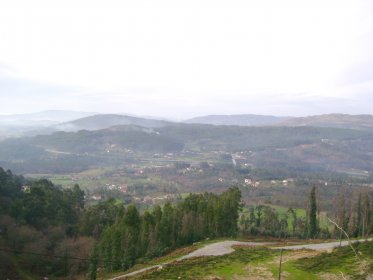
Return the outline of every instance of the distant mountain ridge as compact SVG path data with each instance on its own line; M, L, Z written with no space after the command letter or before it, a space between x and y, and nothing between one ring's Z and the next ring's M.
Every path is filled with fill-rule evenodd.
M369 114L361 115L337 114L329 114L301 117L283 117L260 115L245 114L247 115L208 115L185 120L184 123L206 124L215 125L225 125L248 126L287 126L296 127L300 126L317 127L344 128L350 129L367 130L373 129L373 115L367 115Z
M0 140L12 137L17 137L41 135L47 135L58 131L73 132L81 130L98 130L123 125L132 125L147 128L153 128L160 127L172 124L172 122L150 118L146 118L117 114L100 114L84 112L68 111L59 111L47 111L30 114L6 115L0 116Z
M358 129L360 130L373 129L373 115L359 115L337 114L326 114L324 115L317 115L313 116L292 118L279 123L277 125L284 126L295 126L293 127L302 126L327 127L337 128Z
M278 124L284 121L293 118L291 117L282 117L262 115L248 114L242 114L238 115L210 115L197 117L183 121L186 123L208 124L215 125L226 125L247 126L265 126Z
M0 140L5 139L11 137L18 137L34 135L38 134L39 132L42 134L54 132L50 127L59 123L72 121L73 120L93 115L96 113L86 112L71 111L61 110L51 110L39 112L23 114L5 115L0 115Z
M342 128L360 130L373 130L373 115L367 115L329 114L303 117L285 117L249 114L233 115L210 115L193 118L180 122L176 122L147 117L142 117L120 114L98 114L86 112L64 111L52 110L30 114L8 115L0 115L0 140L12 137L17 137L41 135L47 135L58 131L73 132L81 130L86 130L91 131L126 125L147 128L156 128L173 125L181 125L193 124L233 126L262 127L268 126L301 127L299 126L313 127Z
M70 122L58 124L53 126L54 129L60 131L68 131L91 130L97 130L104 129L116 126L127 125L131 125L138 126L146 128L153 128L166 126L172 124L171 122L160 120L144 118L129 116L125 115L109 114L100 114L78 119Z
M91 112L84 112L61 110L50 110L48 111L44 111L40 112L23 114L5 115L0 115L0 124L17 125L24 126L28 123L33 124L33 123L38 124L43 123L50 124L55 123L66 122L81 118L90 116L96 114Z

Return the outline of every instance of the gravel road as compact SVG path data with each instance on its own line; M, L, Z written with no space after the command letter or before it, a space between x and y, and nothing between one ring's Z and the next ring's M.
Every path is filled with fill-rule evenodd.
M162 267L162 265L158 265L154 265L154 266L147 267L139 270L119 276L109 279L110 280L115 280L126 279L132 276L134 276L141 273L152 270L157 269L161 269ZM165 263L164 265L168 264L169 263Z
M293 246L273 247L270 248L272 249L276 249L295 250L307 249L314 250L327 250L335 248L340 246L340 244L339 240L338 242L332 242L313 244L293 245ZM371 237L368 239L352 240L351 243L361 242L368 241L372 241ZM349 245L349 241L341 241L341 246L347 246Z
M208 256L218 256L232 253L235 250L231 247L233 246L237 246L241 245L248 246L265 246L273 243L250 242L249 242L231 241L221 241L223 242L219 242L207 245L206 246L184 256L177 260L182 260L191 258L195 257Z

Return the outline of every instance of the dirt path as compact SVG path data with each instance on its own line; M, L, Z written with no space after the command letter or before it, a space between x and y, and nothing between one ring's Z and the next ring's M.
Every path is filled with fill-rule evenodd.
M219 242L207 245L206 246L184 256L178 259L179 260L189 259L189 258L205 256L218 256L228 254L234 252L233 246L265 246L273 243L250 242L230 241L221 241L223 242Z
M335 248L341 246L348 246L350 242L346 241L341 241L341 245L339 241L337 242L332 242L313 244L309 244L297 245L278 247L271 247L272 249L276 249L295 250L300 250L304 249L315 250L327 250ZM351 242L352 244L357 242L372 241L372 237L368 239L352 240Z
M133 276L140 274L144 272L162 268L162 265L165 265L172 262L168 262L161 265L156 265L148 267L129 273L119 276L109 279L110 280L115 280L126 279Z

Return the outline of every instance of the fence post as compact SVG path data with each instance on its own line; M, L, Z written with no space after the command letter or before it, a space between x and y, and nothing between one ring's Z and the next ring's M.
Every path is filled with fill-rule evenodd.
M281 280L282 265L282 259L283 249L281 249L280 254L279 270L278 279Z

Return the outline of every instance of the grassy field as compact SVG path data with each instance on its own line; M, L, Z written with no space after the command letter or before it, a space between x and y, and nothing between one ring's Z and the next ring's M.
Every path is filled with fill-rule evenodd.
M291 216L287 213L289 209L288 207L278 206L280 205L265 204L265 205L275 209L278 213L280 217L284 215L288 215L288 219L289 231L291 228L292 224L292 220ZM322 211L319 215L319 219L320 227L323 228L328 228L329 230L333 229L333 225L327 220L326 213ZM306 209L298 208L293 208L297 216L297 217L306 218L307 212L306 214Z
M292 229L292 225L293 221L291 216L288 212L289 208L277 205L268 204L264 204L264 205L272 208L275 209L279 216L280 217L287 215L288 229L290 233ZM306 216L306 211L305 209L297 208L293 208L293 209L296 213L297 217L301 217L305 218ZM242 214L248 217L249 213L248 207L247 209L246 207L242 209Z
M250 249L251 250L240 248L235 252L227 256L199 258L187 260L182 262L176 262L167 266L163 269L152 273L136 277L135 279L202 279L210 276L221 277L224 279L232 279L233 276L243 276L246 274L245 267L247 263L257 264L271 259L274 255L279 253L268 250Z
M236 247L236 251L228 255L216 257L207 257L190 259L166 265L160 270L144 273L130 279L222 279L232 280L255 279L259 280L263 279L278 279L280 251L263 248ZM349 247L338 248L330 253L306 250L298 251L284 251L282 259L282 279L288 280L307 279L364 279L373 273L373 242L355 244L359 257L357 258ZM164 258L158 259L148 264L157 264L174 259L189 250L185 248Z
M355 250L359 253L356 257L349 246L335 249L332 253L323 253L311 258L300 259L294 262L294 267L309 272L315 272L327 274L348 275L352 279L366 279L367 275L372 275L373 271L373 242L367 242L361 243L354 244Z

